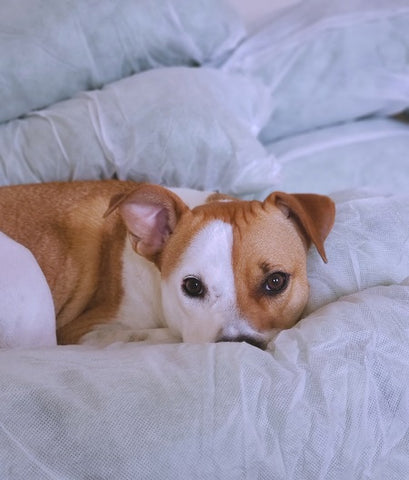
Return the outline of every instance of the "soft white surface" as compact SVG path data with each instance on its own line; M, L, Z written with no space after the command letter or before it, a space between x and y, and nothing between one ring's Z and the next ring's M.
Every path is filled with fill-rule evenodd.
M328 264L319 261L319 255L312 248L309 255L308 272L311 288L310 298L305 312L311 312L324 305L334 301L341 296L357 292L378 285L388 285L399 284L409 276L409 195L384 197L376 194L359 193L356 191L351 193L346 192L332 196L336 202L336 218L334 227L327 240L325 246L328 259Z
M378 193L391 194L409 194L409 124L387 119L371 119L313 131L305 134L289 137L269 145L268 150L275 155L281 167L279 178L276 185L277 189L292 192L306 192L328 194L332 192L348 189L365 187Z
M231 75L214 69L175 67L140 73L109 85L100 91L85 92L72 99L53 105L47 109L31 113L27 118L13 121L0 126L0 184L9 184L45 181L108 178L115 174L120 178L201 189L217 189L235 194L248 193L274 184L278 167L273 158L268 155L256 136L266 121L272 108L268 91L259 81L239 75Z
M267 142L293 134L370 115L384 115L399 112L409 105L409 2L405 0L367 0L339 2L329 2L325 0L310 0L299 3L273 18L266 28L246 39L227 60L223 68L228 71L251 74L264 81L270 89L274 104L270 119L261 133L262 140Z
M248 29L251 32L256 30L269 21L283 9L305 0L226 0L240 15Z
M244 27L230 7L222 0L156 0L153 6L151 1L135 0L122 0L116 3L109 0L73 0L60 2L53 0L1 0L0 8L0 122L9 120L31 111L70 97L78 91L99 88L105 84L147 69L177 65L198 65L207 64L225 56L245 35Z
M0 347L47 346L56 345L55 321L54 305L50 290L43 273L30 251L7 236L0 231Z

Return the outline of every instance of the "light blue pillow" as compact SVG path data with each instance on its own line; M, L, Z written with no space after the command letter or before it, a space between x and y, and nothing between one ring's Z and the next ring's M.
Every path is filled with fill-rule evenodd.
M277 164L257 139L257 135L268 117L271 107L269 93L257 80L205 68L170 67L150 70L113 83L99 91L85 92L72 99L54 105L45 110L34 112L24 119L11 121L0 126L0 185L47 181L110 178L115 175L121 178L202 189L217 189L234 194L244 194L266 188L276 182Z
M282 166L277 188L293 192L311 192L328 194L332 192L356 188L365 188L381 194L409 194L409 125L397 121L385 119L372 119L328 128L288 138L272 143L268 148L277 158Z
M105 84L143 70L162 66L207 64L222 58L235 47L245 34L243 25L234 12L221 0L131 0L112 1L108 0L1 0L0 8L0 122L15 118L34 109L41 108L71 96L81 90L100 88Z
M364 0L349 2L329 2L325 0L310 0L298 3L273 19L267 27L241 44L224 66L225 71L251 74L263 80L270 89L274 104L269 121L262 131L260 137L264 143L290 135L371 115L387 115L401 111L409 105L409 4L407 0Z

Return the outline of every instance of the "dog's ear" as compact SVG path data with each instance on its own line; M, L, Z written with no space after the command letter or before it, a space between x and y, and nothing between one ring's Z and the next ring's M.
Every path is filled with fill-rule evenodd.
M265 201L276 206L289 218L293 218L301 228L309 246L311 241L316 247L324 262L327 263L327 259L324 247L324 242L333 226L335 218L335 203L328 197L323 195L313 194L289 194L281 192L273 192Z
M126 226L130 236L134 250L139 254L156 263L161 252L168 238L175 228L181 216L188 208L184 202L175 194L165 188L155 185L141 184L129 193L116 195L112 197L108 208L104 215L104 218L111 214L114 210L118 210Z

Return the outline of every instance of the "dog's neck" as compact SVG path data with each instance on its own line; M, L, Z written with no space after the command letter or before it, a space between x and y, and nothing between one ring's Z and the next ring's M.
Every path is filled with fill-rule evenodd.
M160 273L157 267L153 263L138 255L134 251L129 240L127 238L122 258L123 268L122 276L123 288L123 295L120 307L116 316L116 320L126 326L132 328L138 327L143 329L163 327L165 324L162 308L160 277Z

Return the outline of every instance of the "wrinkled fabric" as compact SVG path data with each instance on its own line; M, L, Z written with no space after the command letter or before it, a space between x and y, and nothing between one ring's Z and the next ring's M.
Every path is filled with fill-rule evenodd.
M378 286L341 299L312 314L290 330L281 332L266 352L244 344L231 344L146 346L134 344L118 344L100 350L83 347L61 347L38 350L0 350L0 478L5 479L33 479L88 478L111 479L158 478L233 479L268 479L374 480L406 478L409 471L408 447L409 443L409 389L407 378L409 371L409 284Z
M286 185L311 186L318 191L365 186L373 190L349 190L331 194L337 205L336 223L325 244L329 264L324 264L312 245L307 259L311 294L302 319L294 328L279 333L264 352L246 344L163 345L117 344L98 349L88 346L0 349L0 480L118 479L329 480L400 480L409 478L409 196L382 196L376 184L390 194L406 186L407 128L388 121L359 123L303 135L270 145L271 158L255 137L262 130L263 141L372 113L389 113L408 104L407 86L408 4L407 0L307 1L277 17L270 28L243 42L221 73L200 69L157 69L169 64L218 64L242 36L242 28L215 2L95 2L5 1L0 6L0 70L1 116L14 116L140 70L157 68L74 98L0 127L0 183L122 177L257 196L278 188L276 154L283 166L282 180ZM240 71L263 79L264 89L254 78L234 76Z
M325 243L328 265L322 262L314 247L310 249L307 268L311 290L305 313L312 312L324 305L333 302L342 296L352 294L365 289L379 285L388 285L401 284L409 275L409 195L384 197L363 192L359 196L356 190L351 197L347 192L332 196L336 202L336 216L334 226Z
M0 185L35 182L110 178L115 175L119 178L153 182L172 186L211 190L215 189L234 194L243 194L272 186L275 182L278 166L272 155L268 155L256 136L268 117L271 103L266 88L255 80L206 68L170 67L143 72L111 84L99 91L84 92L72 99L55 104L47 109L31 113L27 118L12 121L0 126Z
M406 0L393 1L385 0L374 1L368 0L341 2L328 2L324 0L311 0L292 6L270 21L267 27L244 41L234 52L224 65L225 70L250 74L262 79L270 91L275 103L270 118L260 135L263 142L270 142L290 135L371 115L388 115L404 110L409 104L409 4Z
M326 194L337 191L354 188L366 188L384 194L409 194L409 163L408 159L409 143L409 131L408 124L386 119L373 119L330 127L283 139L267 146L267 150L274 154L281 167L277 188L289 192L306 192Z
M121 0L113 2L109 0L65 0L56 2L52 0L3 0L0 5L0 122L12 119L29 112L67 98L82 90L99 88L105 84L147 69L175 65L201 65L215 62L230 52L245 35L244 27L233 10L221 0L201 0L193 3L189 0L157 0L153 3L140 0Z

